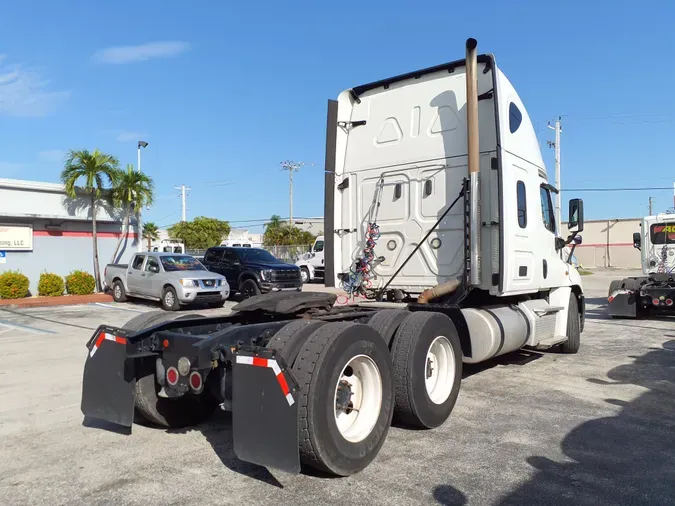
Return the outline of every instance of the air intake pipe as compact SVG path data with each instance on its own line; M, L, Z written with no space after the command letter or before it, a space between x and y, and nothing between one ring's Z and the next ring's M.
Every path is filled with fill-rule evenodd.
M470 198L469 210L470 266L470 285L479 285L481 281L480 262L480 217L479 172L480 168L479 151L479 128L478 105L477 72L477 41L470 37L466 42L466 95L468 155L468 163Z

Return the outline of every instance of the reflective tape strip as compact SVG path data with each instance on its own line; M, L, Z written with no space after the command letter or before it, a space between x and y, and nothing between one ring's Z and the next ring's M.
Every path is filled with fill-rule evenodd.
M285 397L289 405L290 406L294 404L294 400L286 380L276 360L247 356L237 355L236 359L236 363L261 367L271 368L273 371Z
M93 357L96 352L104 340L112 341L118 344L126 344L126 338L122 337L115 336L112 334L101 332L98 336L96 340L89 353L90 357Z

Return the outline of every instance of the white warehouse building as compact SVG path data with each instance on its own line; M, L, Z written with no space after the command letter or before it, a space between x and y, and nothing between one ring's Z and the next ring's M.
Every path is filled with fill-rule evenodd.
M0 179L0 273L10 270L18 270L30 279L30 293L36 296L38 281L41 273L48 272L64 276L75 270L82 270L93 274L93 249L91 211L88 196L83 195L75 199L68 198L62 184L8 179ZM122 231L122 212L104 203L97 210L97 223L99 258L101 275L106 264L113 261L112 256ZM121 252L116 260L123 263L138 249L137 232L134 221L121 246Z

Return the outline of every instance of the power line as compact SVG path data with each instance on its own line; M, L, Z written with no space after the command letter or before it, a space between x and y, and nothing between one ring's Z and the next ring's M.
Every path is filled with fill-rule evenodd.
M671 190L671 187L641 187L637 188L587 188L567 189L563 189L559 191L572 192L592 192L594 191L599 192L622 191L638 191L661 190Z

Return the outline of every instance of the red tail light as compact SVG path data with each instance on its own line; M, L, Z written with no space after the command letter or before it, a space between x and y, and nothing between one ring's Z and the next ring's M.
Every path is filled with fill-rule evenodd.
M175 367L171 367L167 369L166 375L167 383L171 386L173 386L178 382L179 376L178 370Z
M655 298L652 301L653 305L659 305L660 303L659 299Z
M189 379L190 387L195 391L200 391L203 385L202 377L201 376L199 372L195 371L194 371L190 374Z
M667 299L666 301L666 305L668 306L672 306L673 304L673 300L671 299Z

